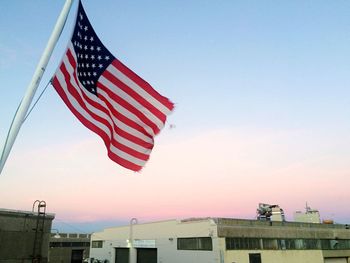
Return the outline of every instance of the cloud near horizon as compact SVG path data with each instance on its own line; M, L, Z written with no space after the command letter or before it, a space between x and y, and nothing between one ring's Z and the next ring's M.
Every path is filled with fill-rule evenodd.
M340 154L333 149L339 146L340 141L330 141L303 130L285 131L263 130L255 130L250 133L243 129L222 129L184 136L168 133L157 141L149 162L141 173L134 173L118 166L107 158L103 144L96 137L71 144L50 145L24 152L16 152L9 160L2 176L0 186L1 195L0 206L6 208L30 210L34 200L39 199L45 200L48 205L48 211L56 214L57 218L68 221L89 222L114 219L126 220L135 217L145 220L151 220L200 216L213 216L244 218L255 218L255 212L259 202L274 203L279 204L285 211L289 220L294 211L303 210L306 200L314 208L318 208L323 218L333 218L339 221L350 220L348 203L350 195L348 190L350 165L346 154ZM350 142L343 142L344 151Z

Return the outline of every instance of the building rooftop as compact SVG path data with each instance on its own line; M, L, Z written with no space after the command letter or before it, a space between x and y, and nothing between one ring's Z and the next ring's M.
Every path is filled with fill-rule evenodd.
M0 214L5 215L14 216L18 215L27 216L36 216L39 214L36 212L30 211L18 210L6 209L0 208ZM46 212L45 217L52 218L52 220L55 216L55 214L53 213L47 213Z
M313 228L334 229L349 229L350 225L346 224L335 224L313 223L296 222L284 221L266 221L254 220L244 219L224 218L213 218L217 225L226 226L264 226L268 227L269 226L292 227L297 228L295 227L304 228Z

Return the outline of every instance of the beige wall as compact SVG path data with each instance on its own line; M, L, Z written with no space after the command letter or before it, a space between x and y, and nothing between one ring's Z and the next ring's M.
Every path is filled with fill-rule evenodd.
M200 221L196 221L182 222L178 220L171 220L149 223L141 224L137 224L133 225L133 235L135 239L152 239L161 238L192 237L196 237L217 236L217 228L215 222L209 219ZM100 240L129 239L130 226L122 226L124 227L106 228L101 232L97 232L92 234L91 240Z
M184 222L179 220L170 220L150 223L133 225L133 239L150 240L155 240L155 245L158 250L158 263L197 263L195 262L207 263L220 262L219 257L217 240L217 227L214 221L210 219L201 220ZM108 228L101 232L92 233L91 241L98 240L104 240L103 248L91 248L90 253L90 257L103 260L103 259L107 259L114 263L115 251L115 247L128 247L127 241L129 238L130 226ZM195 251L177 250L177 237L207 237L212 235L213 239L213 251Z
M238 250L236 251L233 250L225 252L225 262L230 263L245 263L249 262L249 253L261 253L261 258L263 263L306 263L323 263L323 258L322 251L318 250L304 250L282 251L278 251L270 250L272 251L263 250L265 251L259 250Z
M133 225L133 235L134 239L150 240L155 240L155 246L158 250L158 263L198 263L249 263L249 253L261 253L263 263L323 263L326 256L332 257L347 256L350 250L325 252L321 250L230 250L226 251L225 237L285 238L323 238L328 239L339 238L350 239L350 231L343 226L329 226L314 224L275 222L272 225L267 222L248 220L224 219L213 219L208 218L200 220L189 220L185 221L177 220L171 220ZM97 232L92 235L92 240L104 240L104 248L91 249L90 256L100 259L107 259L113 262L114 258L114 251L116 247L129 247L127 241L129 238L130 226L108 228L101 232ZM213 243L213 251L193 251L177 250L177 243L176 239L182 237L208 237L212 237Z
M347 258L347 262L350 263L350 250L324 250L323 253L323 257L326 258Z

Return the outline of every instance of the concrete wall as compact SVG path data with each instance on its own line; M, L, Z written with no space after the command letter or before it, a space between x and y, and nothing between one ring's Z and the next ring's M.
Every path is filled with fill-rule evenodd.
M349 263L350 263L350 250L324 250L323 253L323 258L347 258L348 262Z
M289 238L322 239L350 239L350 230L344 225L332 225L308 223L286 222L270 222L251 220L227 219L218 219L218 237L254 237L277 238Z
M0 209L0 262L13 263L21 263L32 262L33 247L34 247L35 232L37 220L37 214L31 212ZM47 214L45 220L43 231L42 245L41 248L42 262L48 262L48 249L51 227L54 216L53 214ZM41 238L41 235L37 236Z
M345 225L333 225L309 223L285 222L271 222L251 220L229 219L219 219L215 219L218 225L218 235L222 241L220 249L225 251L226 247L225 242L225 237L266 238L297 239L350 239L350 229ZM279 262L288 263L315 263L324 262L324 258L350 258L350 250L227 250L225 253L225 262L232 263L238 263L249 262L249 253L261 253L262 262L275 263Z

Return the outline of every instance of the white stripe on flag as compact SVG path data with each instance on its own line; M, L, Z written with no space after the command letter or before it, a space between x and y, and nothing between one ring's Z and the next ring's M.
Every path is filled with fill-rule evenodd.
M144 141L148 143L153 144L153 139L145 135L124 123L115 118L115 117L112 113L109 108L105 103L105 102L100 99L96 96L87 91L83 88L80 88L78 92L82 90L87 97L92 100L99 104L104 108L108 110L113 119L113 121L119 128L132 135L139 138ZM148 127L149 134L154 135L153 130L147 126L131 113L125 109L117 103L106 94L104 92L100 93L107 98L109 102L113 105L114 109L119 113L130 119L134 121L145 128ZM70 75L73 75L74 69L72 65L69 62L68 58L65 55L62 62L65 64L66 68ZM75 55L74 49L70 52ZM79 87L82 87L81 83ZM96 107L90 106L94 108Z
M109 90L117 95L122 98L130 104L136 109L137 109L148 119L153 123L160 129L164 126L163 122L156 116L131 96L122 90L112 82L106 78L102 75L99 79L99 82L106 86Z
M132 89L156 108L160 111L165 115L167 115L171 113L171 111L155 98L144 90L143 88L138 85L119 70L113 65L112 64L105 70L107 70L113 75L125 84Z
M74 97L69 91L63 74L59 69L56 76L61 86L66 94L69 101L76 110L88 121L96 126L107 135L112 139L113 137L117 142L124 144L120 140L120 136L114 133L114 129L112 129L113 133L111 135L109 128L102 123L93 118L90 113L80 106L80 105ZM129 161L141 166L145 164L145 161L139 159L133 156L118 149L114 145L110 145L110 150L117 155L122 158ZM113 123L109 116L104 113L91 105L85 100L85 104L88 109L89 110L107 121L113 128ZM81 91L82 91L74 79L72 77L70 83L74 88L80 95L84 101ZM143 150L148 150L144 149L142 146Z

